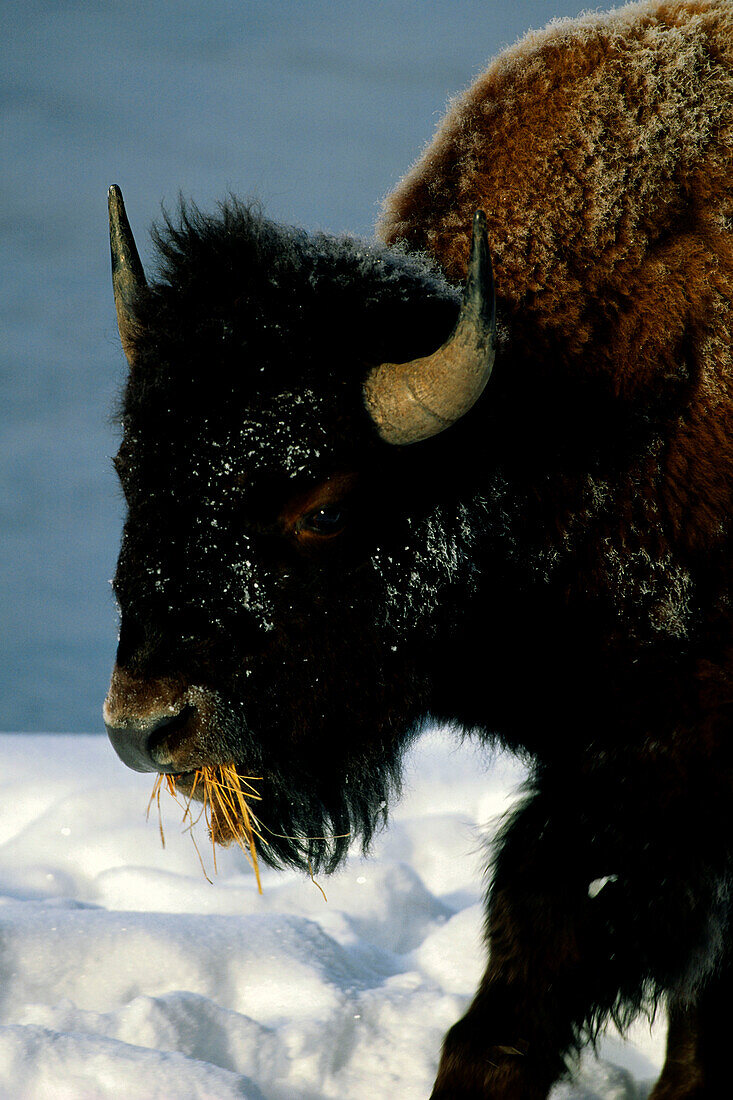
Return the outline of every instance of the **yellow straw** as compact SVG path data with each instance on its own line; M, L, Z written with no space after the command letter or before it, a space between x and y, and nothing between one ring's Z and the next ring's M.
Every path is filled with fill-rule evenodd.
M157 774L147 809L148 818L154 801L157 805L159 828L163 848L165 841L160 804L160 798L164 783L168 791L183 809L183 820L190 835L205 877L211 883L193 833L194 826L204 815L212 845L214 872L217 873L216 844L226 845L234 839L250 861L256 877L258 892L263 894L256 845L256 839L263 844L269 843L262 833L263 828L272 836L284 839L299 839L274 832L258 820L247 801L262 801L253 784L263 777L239 776L234 763L202 766L193 773L185 803L181 802L177 785L182 776L167 774ZM190 810L193 800L202 802L201 812L194 818ZM325 893L315 878L309 860L308 867L311 879L327 901ZM345 838L348 834L335 834L331 839ZM324 837L302 839L330 839Z
M247 800L261 800L251 781L262 777L240 777L233 763L214 766L207 765L197 769L191 782L191 790L184 805L180 802L176 775L160 774L156 778L148 806L148 816L154 800L157 804L161 842L165 845L160 806L160 795L164 781L169 792L184 809L183 820L189 819L188 829L191 830L203 813L212 843L214 869L216 873L216 844L226 844L235 839L245 853L254 869L259 893L262 894L262 889L255 838L266 844L259 827L260 823L249 806ZM201 812L195 820L191 813L191 804L198 789L198 798L203 804ZM190 833L206 878L211 881L206 873L196 841Z

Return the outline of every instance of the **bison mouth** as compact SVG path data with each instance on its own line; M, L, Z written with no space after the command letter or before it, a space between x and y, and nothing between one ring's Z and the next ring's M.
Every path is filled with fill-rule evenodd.
M191 827L203 816L213 847L216 868L216 845L227 846L234 842L240 845L252 864L261 891L256 841L264 842L261 827L253 806L261 798L253 783L254 777L241 775L232 759L222 761L222 752L211 751L211 729L216 723L216 702L211 693L170 680L140 681L118 667L115 671L104 709L104 717L110 741L124 763L135 771L157 773L148 809L157 801L162 840L164 844L160 806L161 791L167 790L182 806L184 824Z
M192 772L179 774L159 773L154 784L148 807L148 815L154 800L157 804L161 838L165 845L160 807L160 796L164 785L183 808L183 821L192 828L203 815L212 845L214 868L216 872L216 845L227 846L235 842L242 848L254 871L259 893L262 894L257 842L266 843L262 835L260 823L251 805L261 800L253 784L255 777L241 777L233 764L205 765ZM201 809L197 816L192 809L192 802L201 803Z
M312 873L313 869L332 869L345 853L351 831L347 813L324 812L317 797L313 805L313 782L302 775L296 784L292 775L284 776L274 759L263 761L262 747L240 723L235 723L230 707L211 690L170 680L141 681L116 667L104 709L104 717L110 741L121 760L135 771L152 773L156 776L148 810L157 802L160 822L160 798L167 794L178 800L186 829L203 819L213 846L213 863L216 870L216 846L240 845L252 866L260 887L259 866L262 862L274 867L293 866ZM266 805L267 824L260 818L259 805ZM240 762L234 760L234 747ZM250 767L240 761L253 761Z
M203 813L215 844L242 843L251 856L251 836L256 841L258 862L274 868L292 867L308 873L331 872L344 860L351 842L360 839L365 848L386 819L391 795L399 789L400 745L396 740L386 752L383 739L365 742L359 748L345 737L325 737L314 747L311 741L299 753L285 734L258 734L245 719L242 708L210 689L171 678L144 679L117 666L103 712L109 736L118 755L133 770L157 774L154 798L169 791L178 797L188 824Z

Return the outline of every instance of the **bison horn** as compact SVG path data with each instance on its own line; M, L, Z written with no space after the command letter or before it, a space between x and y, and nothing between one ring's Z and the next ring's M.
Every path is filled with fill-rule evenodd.
M403 445L424 440L446 429L466 413L477 401L490 377L495 355L496 339L495 300L492 269L487 240L485 214L479 210L473 218L473 234L466 281L459 317L449 339L434 354L404 363L383 363L371 370L364 384L364 401L382 439L391 444Z
M145 276L126 213L121 191L117 185L111 185L108 194L112 279L119 332L124 352L131 367L133 363L134 335L137 328L134 310L135 300L141 289L146 286Z

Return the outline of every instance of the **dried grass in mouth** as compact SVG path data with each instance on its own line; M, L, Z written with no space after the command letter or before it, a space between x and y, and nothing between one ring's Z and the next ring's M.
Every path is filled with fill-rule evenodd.
M237 843L246 855L254 870L259 894L263 894L257 854L256 840L263 844L268 844L262 833L263 827L247 801L261 801L261 797L252 785L263 777L240 776L233 763L219 765L207 765L185 775L157 774L147 809L148 818L154 801L157 805L160 836L164 848L165 841L160 804L161 791L164 785L183 810L183 816L207 881L211 882L193 833L193 828L203 816L207 825L212 846L214 872L217 873L216 844L226 846L233 842ZM308 867L311 880L327 902L326 894L315 877L309 860ZM192 814L191 807L193 801L202 803L202 808L195 818ZM340 839L351 834L334 834L331 839Z
M260 823L247 802L262 800L251 783L262 777L241 777L233 763L213 766L207 765L197 769L193 775L185 777L185 791L178 791L183 776L159 774L156 778L148 806L148 816L153 802L157 802L161 841L165 845L160 806L160 796L164 782L170 793L184 810L183 820L191 831L199 819L204 817L212 844L214 870L216 874L216 844L225 846L234 841L241 847L252 866L255 874L259 893L262 893L256 845L256 839L266 844L260 830ZM193 800L202 803L201 810L195 818L190 811ZM190 832L206 878L210 881L194 837ZM181 796L187 800L181 803Z

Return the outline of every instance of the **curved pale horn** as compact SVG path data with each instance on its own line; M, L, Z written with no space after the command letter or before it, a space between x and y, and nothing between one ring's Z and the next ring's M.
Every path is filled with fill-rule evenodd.
M364 384L365 404L383 439L391 444L403 445L424 440L446 429L466 413L477 401L490 377L495 356L496 334L494 285L487 239L485 215L479 210L473 218L473 236L462 303L456 326L447 341L434 354L404 363L383 363L370 372Z
M133 365L133 338L136 327L134 304L139 291L147 285L143 269L127 217L121 191L117 185L111 185L108 194L110 240L113 288L119 331L123 348L129 364Z

